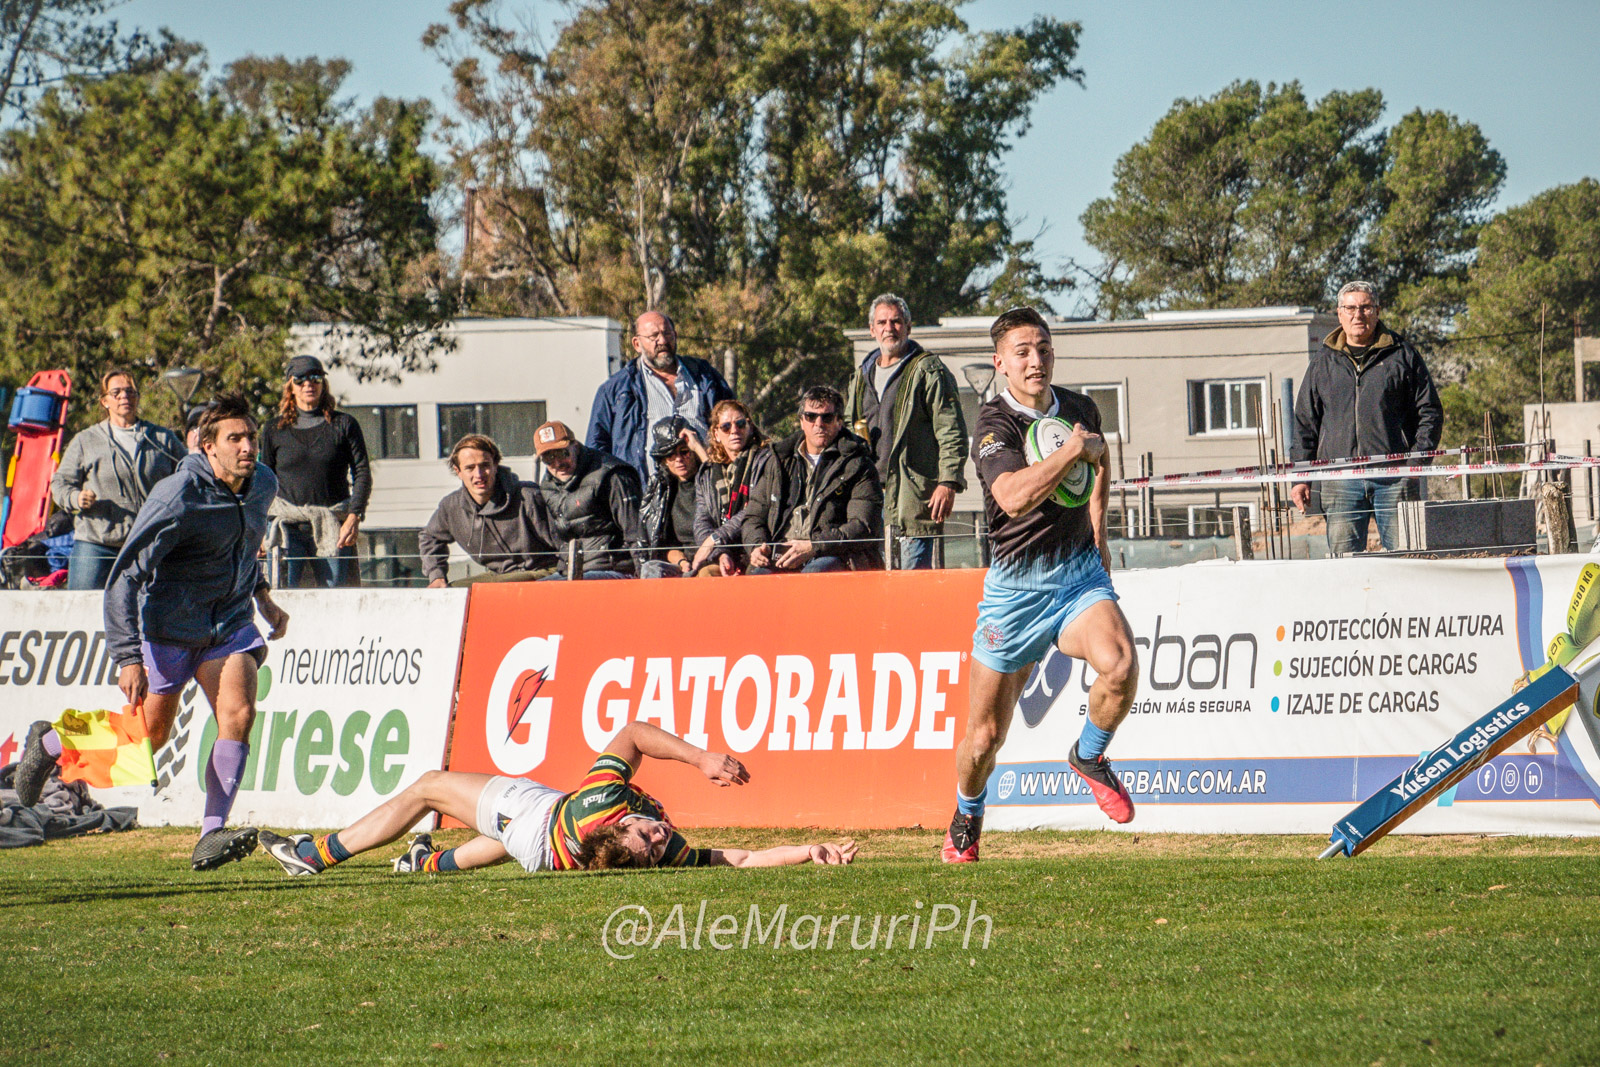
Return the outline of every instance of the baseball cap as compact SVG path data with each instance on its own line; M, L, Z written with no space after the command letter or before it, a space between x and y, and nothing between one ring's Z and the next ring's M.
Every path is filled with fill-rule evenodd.
M285 376L290 378L307 376L312 374L325 375L325 368L319 359L313 356L305 355L300 355L289 359L287 363Z
M570 447L575 441L574 435L564 423L559 421L548 421L538 426L534 433L536 454L541 455L553 450Z

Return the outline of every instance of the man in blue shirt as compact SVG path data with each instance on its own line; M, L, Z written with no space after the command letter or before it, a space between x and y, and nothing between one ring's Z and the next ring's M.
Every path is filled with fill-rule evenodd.
M675 414L680 415L703 441L708 437L710 413L715 404L734 395L720 373L707 361L677 355L677 336L672 319L660 311L648 311L637 318L631 343L638 357L604 382L595 395L586 442L588 448L608 453L638 470L641 484L648 484L656 464L647 454L646 440L650 427Z

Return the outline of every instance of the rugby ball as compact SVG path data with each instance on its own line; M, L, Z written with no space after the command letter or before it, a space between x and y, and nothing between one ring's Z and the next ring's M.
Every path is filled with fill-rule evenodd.
M1047 416L1034 420L1029 427L1025 439L1025 451L1030 464L1037 463L1063 446L1071 436L1075 426L1055 417ZM1070 465L1051 497L1064 507L1079 507L1086 504L1093 492L1095 473L1094 466L1081 459Z

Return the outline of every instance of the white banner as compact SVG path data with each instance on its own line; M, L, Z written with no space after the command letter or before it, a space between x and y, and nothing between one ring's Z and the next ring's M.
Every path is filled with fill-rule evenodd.
M1561 631L1583 556L1431 561L1355 557L1322 561L1224 562L1113 575L1139 647L1139 697L1106 753L1134 796L1138 815L1129 829L1189 832L1326 833L1337 819L1415 761L1508 696L1518 675L1543 663L1549 638ZM1401 832L1600 833L1600 726L1591 709L1575 709L1555 738L1499 756L1408 821ZM1082 729L1092 671L1054 652L1030 680L989 784L987 826L995 829L1110 827L1064 757Z
M467 597L466 590L364 590L280 591L275 598L292 616L286 637L269 643L267 659L259 674L257 713L250 754L230 824L295 829L338 827L365 813L429 770L442 767ZM0 765L14 761L30 722L56 719L64 708L122 708L123 701L105 651L100 593L0 592ZM215 735L215 721L204 695L192 683L184 692L169 744L157 753L158 793L141 788L93 790L103 804L137 806L142 825L198 825L204 808L203 773Z

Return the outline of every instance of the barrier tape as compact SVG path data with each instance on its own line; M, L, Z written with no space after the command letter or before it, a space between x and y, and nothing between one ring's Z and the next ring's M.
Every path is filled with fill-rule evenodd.
M1460 448L1425 450L1411 452L1294 462L1268 466L1259 465L1207 470L1177 474L1144 476L1126 479L1114 483L1115 488L1157 487L1168 484L1188 484L1183 480L1199 477L1224 477L1281 474L1290 472L1361 467L1385 463L1541 447L1536 444L1516 443L1491 446L1465 446ZM1550 456L1551 459L1578 459L1583 457Z
M1368 467L1343 469L1303 470L1283 470L1251 476L1196 474L1166 476L1163 487L1196 485L1219 486L1252 486L1270 484L1293 484L1342 480L1456 476L1567 470L1600 466L1600 457L1564 457L1558 460L1494 463L1461 464L1444 466L1418 465L1387 467L1378 470ZM1144 485L1131 480L1111 483L1110 489L1140 488Z

